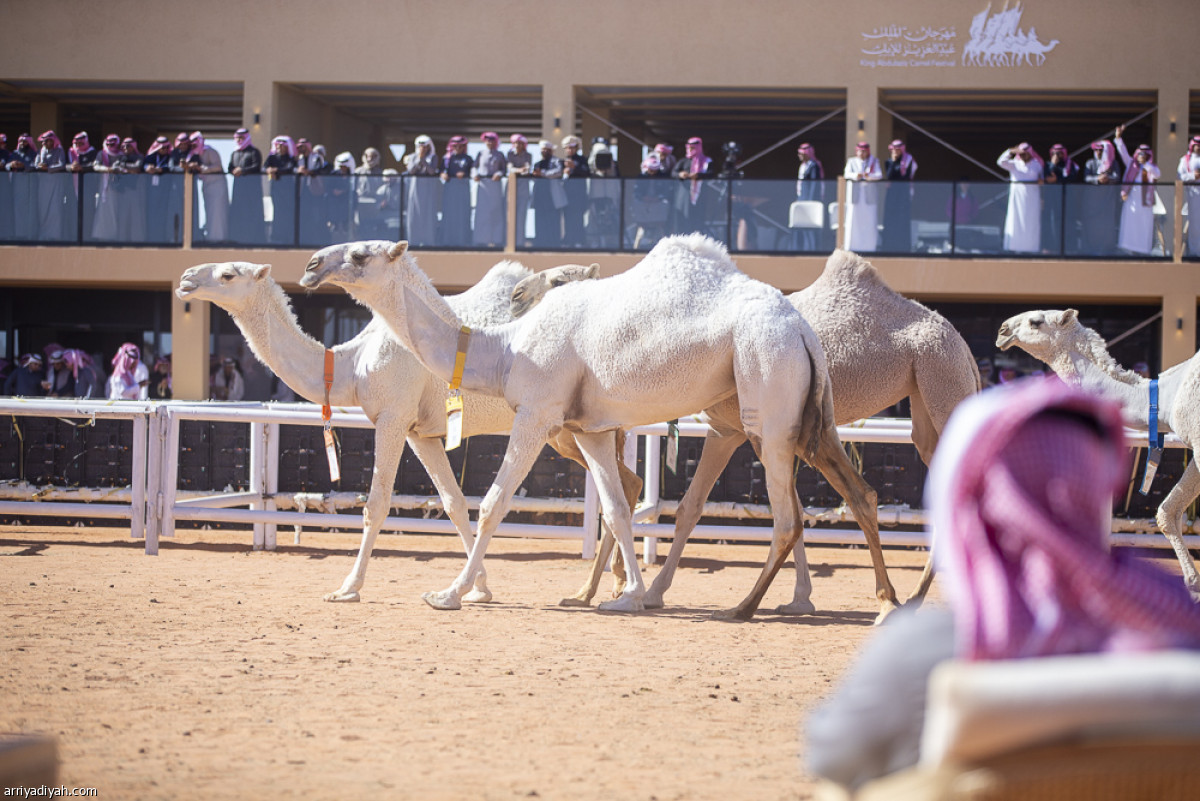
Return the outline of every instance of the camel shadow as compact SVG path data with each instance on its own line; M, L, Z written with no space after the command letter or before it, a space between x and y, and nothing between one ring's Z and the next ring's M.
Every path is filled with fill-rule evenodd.
M0 540L0 546L13 545L19 547L23 546L22 550L17 551L10 553L0 553L0 556L36 556L49 547L47 543L28 543Z
M860 626L873 626L876 618L876 612L851 610L835 611L818 611L809 615L778 614L772 609L760 608L751 620L744 620L714 617L721 610L705 607L670 606L660 609L646 610L639 612L625 612L602 610L594 606L574 606L552 605L539 608L544 611L573 614L578 613L588 613L614 617L637 616L680 620L685 622L744 623L766 623L816 627L855 625Z

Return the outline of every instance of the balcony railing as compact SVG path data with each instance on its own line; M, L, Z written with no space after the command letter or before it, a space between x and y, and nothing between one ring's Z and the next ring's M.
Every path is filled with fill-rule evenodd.
M732 252L772 254L824 254L839 244L864 252L956 258L1001 257L1156 260L1200 260L1200 236L1186 234L1190 208L1200 215L1200 184L1172 183L1150 185L1024 184L955 181L845 183L842 179L799 184L791 179L715 179L681 181L673 178L526 178L485 181L382 175L266 176L0 173L0 244L29 244L180 247L315 248L352 239L408 239L415 248L481 250L512 250L637 252L649 250L659 239L672 234L702 232L726 243Z

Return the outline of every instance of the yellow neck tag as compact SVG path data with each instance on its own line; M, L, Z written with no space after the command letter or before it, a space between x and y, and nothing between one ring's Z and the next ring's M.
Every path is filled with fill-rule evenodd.
M469 326L463 325L460 329L458 340L454 366L451 381L449 386L451 390L456 390L460 387L464 370L466 353L469 341L471 330Z

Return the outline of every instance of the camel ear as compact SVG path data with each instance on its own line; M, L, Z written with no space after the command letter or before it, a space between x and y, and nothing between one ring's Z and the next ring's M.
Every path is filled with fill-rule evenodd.
M397 242L388 248L388 254L389 260L393 261L401 257L406 251L408 247L408 242L403 240Z
M270 273L272 265L268 264L261 265L258 265L254 268L252 273L255 280L260 281L268 277Z
M585 272L586 279L594 279L598 278L599 272L599 265L596 263L594 263L589 266Z
M1078 311L1074 309L1069 308L1060 313L1060 325L1065 325L1072 321L1076 320L1078 317Z

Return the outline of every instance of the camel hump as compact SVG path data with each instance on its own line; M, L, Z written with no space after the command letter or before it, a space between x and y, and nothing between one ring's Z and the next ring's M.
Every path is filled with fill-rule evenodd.
M859 255L847 250L838 249L831 254L821 274L815 283L820 282L857 285L872 284L890 292L890 288L877 270L871 263Z

